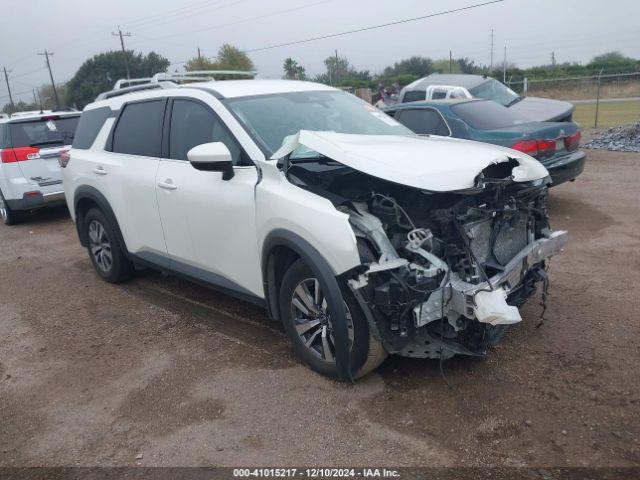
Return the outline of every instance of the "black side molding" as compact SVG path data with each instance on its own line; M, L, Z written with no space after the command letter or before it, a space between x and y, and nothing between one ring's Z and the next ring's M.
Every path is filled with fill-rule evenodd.
M262 253L262 270L265 287L265 296L269 313L278 312L278 298L276 286L267 280L273 279L273 261L271 253L275 247L284 246L296 252L306 263L320 282L327 298L328 308L331 312L335 347L335 355L338 377L343 380L353 380L350 363L347 322L342 293L335 273L320 253L307 241L293 232L281 229L276 229L268 234L263 244Z
M130 255L123 237L116 217L109 203L102 193L95 188L88 185L82 185L75 191L74 202L74 210L76 218L76 228L81 245L87 247L87 240L84 225L84 218L78 214L80 205L83 200L89 200L98 206L106 216L113 226L116 232L118 242L125 254Z

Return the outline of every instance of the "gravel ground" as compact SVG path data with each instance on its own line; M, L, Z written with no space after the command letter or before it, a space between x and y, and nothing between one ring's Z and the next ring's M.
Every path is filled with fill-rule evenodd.
M598 132L596 135L592 135L590 140L584 146L584 148L592 149L640 153L640 121L633 124L613 127L603 131Z
M357 385L338 384L320 377L298 363L290 351L282 329L256 307L176 279L146 272L127 284L115 286L102 282L94 273L64 210L38 213L26 224L0 230L0 466L146 465L217 466L243 465L532 466L640 466L640 323L638 319L640 272L639 155L591 151L585 173L576 181L552 190L550 209L554 227L571 231L567 251L551 263L551 301L547 322L538 329L539 297L533 298L523 310L524 319L485 360L456 358L443 365L450 389L439 375L438 362L393 357Z

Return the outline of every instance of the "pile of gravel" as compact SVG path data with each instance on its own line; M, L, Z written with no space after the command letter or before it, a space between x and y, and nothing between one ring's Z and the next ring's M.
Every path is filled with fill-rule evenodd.
M614 127L610 128L594 137L589 142L584 145L584 148L595 149L601 149L614 151L633 152L640 152L640 122L628 125Z

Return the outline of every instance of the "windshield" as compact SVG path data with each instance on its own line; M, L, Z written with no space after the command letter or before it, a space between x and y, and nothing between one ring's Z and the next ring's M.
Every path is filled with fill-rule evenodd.
M70 145L73 141L75 130L79 120L80 116L61 117L57 116L44 117L30 121L19 121L10 123L10 133L13 148L21 147L36 146L42 147L64 145Z
M511 127L526 123L530 123L531 120L512 110L492 101L485 101L479 100L477 101L465 102L453 105L449 108L466 123L473 128L481 130L490 130Z
M521 98L515 92L495 79L488 79L487 81L469 90L469 92L474 97L481 98L494 101L504 106L508 106L514 103Z
M225 103L261 147L270 157L282 144L284 139L302 130L319 131L330 131L339 133L381 135L413 135L411 131L380 110L352 95L341 91L308 91L304 92L291 92L230 99Z

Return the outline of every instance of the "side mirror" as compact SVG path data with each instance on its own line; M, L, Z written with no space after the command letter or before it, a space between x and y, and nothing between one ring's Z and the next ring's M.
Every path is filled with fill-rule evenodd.
M234 175L231 152L222 142L213 142L197 145L187 152L187 157L191 164L195 169L203 171L222 172L222 180L230 180Z

